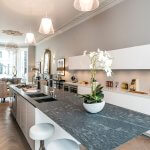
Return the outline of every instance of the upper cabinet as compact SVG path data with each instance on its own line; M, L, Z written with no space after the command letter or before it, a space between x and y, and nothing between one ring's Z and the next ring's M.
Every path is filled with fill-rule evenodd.
M109 51L111 55L113 58L112 69L116 69L120 70L127 69L150 69L150 45L141 45L143 46L139 46L127 48L115 50ZM89 67L90 61L88 56L80 55L82 56L79 56L69 57L69 70L87 70L91 69Z
M150 45L145 45L143 46L138 46L129 48L121 49L110 51L111 55L112 55L113 59L112 69L150 69Z
M89 70L90 69L89 64L90 66L90 60L88 56L80 55L82 56L79 56L69 57L69 70Z

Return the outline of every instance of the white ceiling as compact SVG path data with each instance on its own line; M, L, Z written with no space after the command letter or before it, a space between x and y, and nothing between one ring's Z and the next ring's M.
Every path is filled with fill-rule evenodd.
M72 22L77 18L79 18L79 16L83 16L80 19L80 23L86 16L83 15L83 13L78 11L74 9L73 4L74 0L0 0L0 43L10 42L14 42L19 44L23 44L24 42L25 34L22 35L24 36L18 37L14 37L6 35L2 33L2 30L12 30L19 31L23 33L24 33L28 32L31 27L31 31L34 32L36 40L37 43L47 37L47 36L38 33L38 29L40 24L41 18L45 16L47 14L52 19L55 31L61 30ZM100 0L100 6L104 6L115 2L119 0ZM91 12L88 14L92 14Z

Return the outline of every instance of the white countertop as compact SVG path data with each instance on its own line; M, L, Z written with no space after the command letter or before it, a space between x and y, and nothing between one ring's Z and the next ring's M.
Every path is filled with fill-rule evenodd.
M132 93L126 90L123 90L119 88L110 88L104 87L103 90L104 91L112 92L124 94L128 94L128 95L141 97L150 99L150 94L144 94ZM65 82L65 84L68 84L76 86L80 86L84 87L91 88L90 84L85 85L87 84L82 84L78 82L76 83L69 82Z
M128 90L124 90L117 88L106 88L106 87L102 90L110 92L114 92L124 94L128 94L128 95L141 97L150 99L150 94L141 94L129 92Z

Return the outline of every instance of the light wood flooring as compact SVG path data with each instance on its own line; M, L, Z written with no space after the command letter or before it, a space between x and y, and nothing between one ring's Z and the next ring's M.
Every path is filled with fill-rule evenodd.
M9 103L0 103L0 150L31 150L25 138L18 125L13 117L10 112ZM140 136L118 147L116 150L150 150L150 138L149 138L145 136ZM81 148L83 150L85 149L83 147L83 149Z
M150 150L150 138L146 136L138 136L138 137L133 139L117 148L116 150Z
M0 103L0 150L31 150L24 136L16 122L14 118L13 117L10 112L9 103Z

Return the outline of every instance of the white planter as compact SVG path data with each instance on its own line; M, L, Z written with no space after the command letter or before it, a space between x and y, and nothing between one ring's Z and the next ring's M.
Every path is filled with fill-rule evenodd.
M87 112L93 113L97 113L101 111L104 107L105 105L105 101L101 101L103 102L90 104L84 103L83 102L83 106Z

